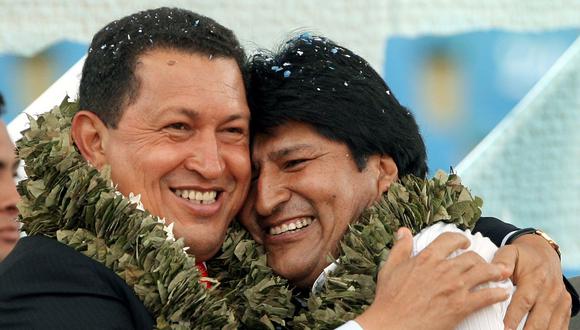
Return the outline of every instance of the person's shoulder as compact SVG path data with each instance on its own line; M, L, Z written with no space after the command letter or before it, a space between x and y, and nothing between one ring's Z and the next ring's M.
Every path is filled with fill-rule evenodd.
M56 239L39 235L34 236L26 236L21 238L17 243L18 251L17 255L25 255L29 256L40 255L45 255L54 253L55 251L59 251L68 252L68 250L74 250L59 242Z
M0 265L0 282L9 283L25 283L28 288L41 291L45 290L42 286L65 290L77 290L82 291L87 289L107 291L113 293L119 291L122 280L112 271L100 263L88 257L68 246L59 242L55 239L41 236L30 236L20 239L13 250Z
M55 266L55 264L67 264L81 262L89 262L89 258L69 247L59 242L55 239L43 236L28 236L20 239L17 243L13 250L2 263L3 268L8 269L23 264L30 266L31 263L40 265Z
M86 328L86 324L91 324L90 328L101 328L115 324L122 328L148 329L153 327L153 320L143 304L125 282L111 270L99 262L52 238L34 236L21 239L12 252L0 265L0 301L11 301L10 305L0 304L0 314L9 314L10 318L0 320L0 328L13 328L10 322L20 322L24 318L30 326L22 326L19 328L39 328L40 324L60 325L57 328Z

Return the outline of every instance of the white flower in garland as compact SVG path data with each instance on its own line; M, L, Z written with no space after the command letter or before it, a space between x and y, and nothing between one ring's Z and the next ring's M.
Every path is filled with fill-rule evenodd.
M132 191L129 195L129 200L132 204L136 204L136 207L138 210L145 211L144 205L142 204L141 199L141 194L139 194L135 195Z
M176 240L174 233L174 224L172 221L168 226L166 218L156 217L158 223L163 224L163 229L167 236L166 240L168 241L175 242ZM145 211L145 207L141 201L141 194L135 194L131 192L128 197L129 203L136 205L136 209L141 211ZM185 253L190 248L186 245L183 249ZM116 194L125 197L117 189Z
M173 230L174 224L172 221L168 226L164 226L163 229L166 232L168 241L175 241L174 233ZM162 222L165 223L165 219L161 219Z

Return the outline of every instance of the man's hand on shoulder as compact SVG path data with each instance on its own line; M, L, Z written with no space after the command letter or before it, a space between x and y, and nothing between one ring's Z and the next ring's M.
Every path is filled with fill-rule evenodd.
M450 329L457 325L468 315L480 309L508 298L508 294L503 288L472 289L483 283L505 279L509 274L504 266L489 264L474 252L467 252L455 258L447 259L450 254L458 249L466 249L470 243L463 235L455 233L446 233L439 236L431 244L415 257L411 257L413 241L409 229L403 228L398 231L399 239L391 251L388 259L378 274L376 297L371 306L355 320L366 330L377 329L417 329L421 328L438 329Z
M537 235L529 234L518 237L511 244L503 247L497 251L492 263L504 265L513 271L512 281L517 287L507 311L504 321L506 328L515 329L526 313L530 313L526 322L526 329L568 329L571 309L571 297L564 285L559 257L553 247L543 238Z

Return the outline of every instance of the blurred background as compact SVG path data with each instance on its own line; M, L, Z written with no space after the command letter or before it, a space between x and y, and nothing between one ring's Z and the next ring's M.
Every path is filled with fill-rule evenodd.
M223 0L207 1L95 1L17 1L0 0L0 89L6 101L5 122L12 121L85 54L92 35L109 21L139 10L166 5L187 8L211 17L234 30L249 51L262 47L271 48L295 31L309 31L327 36L361 54L381 73L399 100L415 114L427 143L430 171L456 167L472 191L484 199L484 214L497 217L522 227L538 227L552 235L562 245L564 272L570 276L580 275L580 38L580 0L557 1L541 0L490 0L485 2L469 0L419 0L311 1L301 0L278 2L262 0L236 2ZM62 100L63 94L44 98L34 106L47 110ZM22 123L13 121L11 131L22 130ZM78 70L69 73L73 80L78 78Z

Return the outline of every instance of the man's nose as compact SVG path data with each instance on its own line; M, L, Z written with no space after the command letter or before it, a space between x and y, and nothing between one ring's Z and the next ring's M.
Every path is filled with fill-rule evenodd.
M256 212L261 216L269 216L276 212L277 209L290 199L291 193L281 176L277 176L273 174L263 170L258 179L256 184L257 184L255 200L256 206Z
M200 137L195 146L192 146L190 151L186 151L191 155L185 160L185 165L186 169L197 172L206 179L217 179L221 177L226 169L226 165L222 153L220 146L214 134L206 134Z

